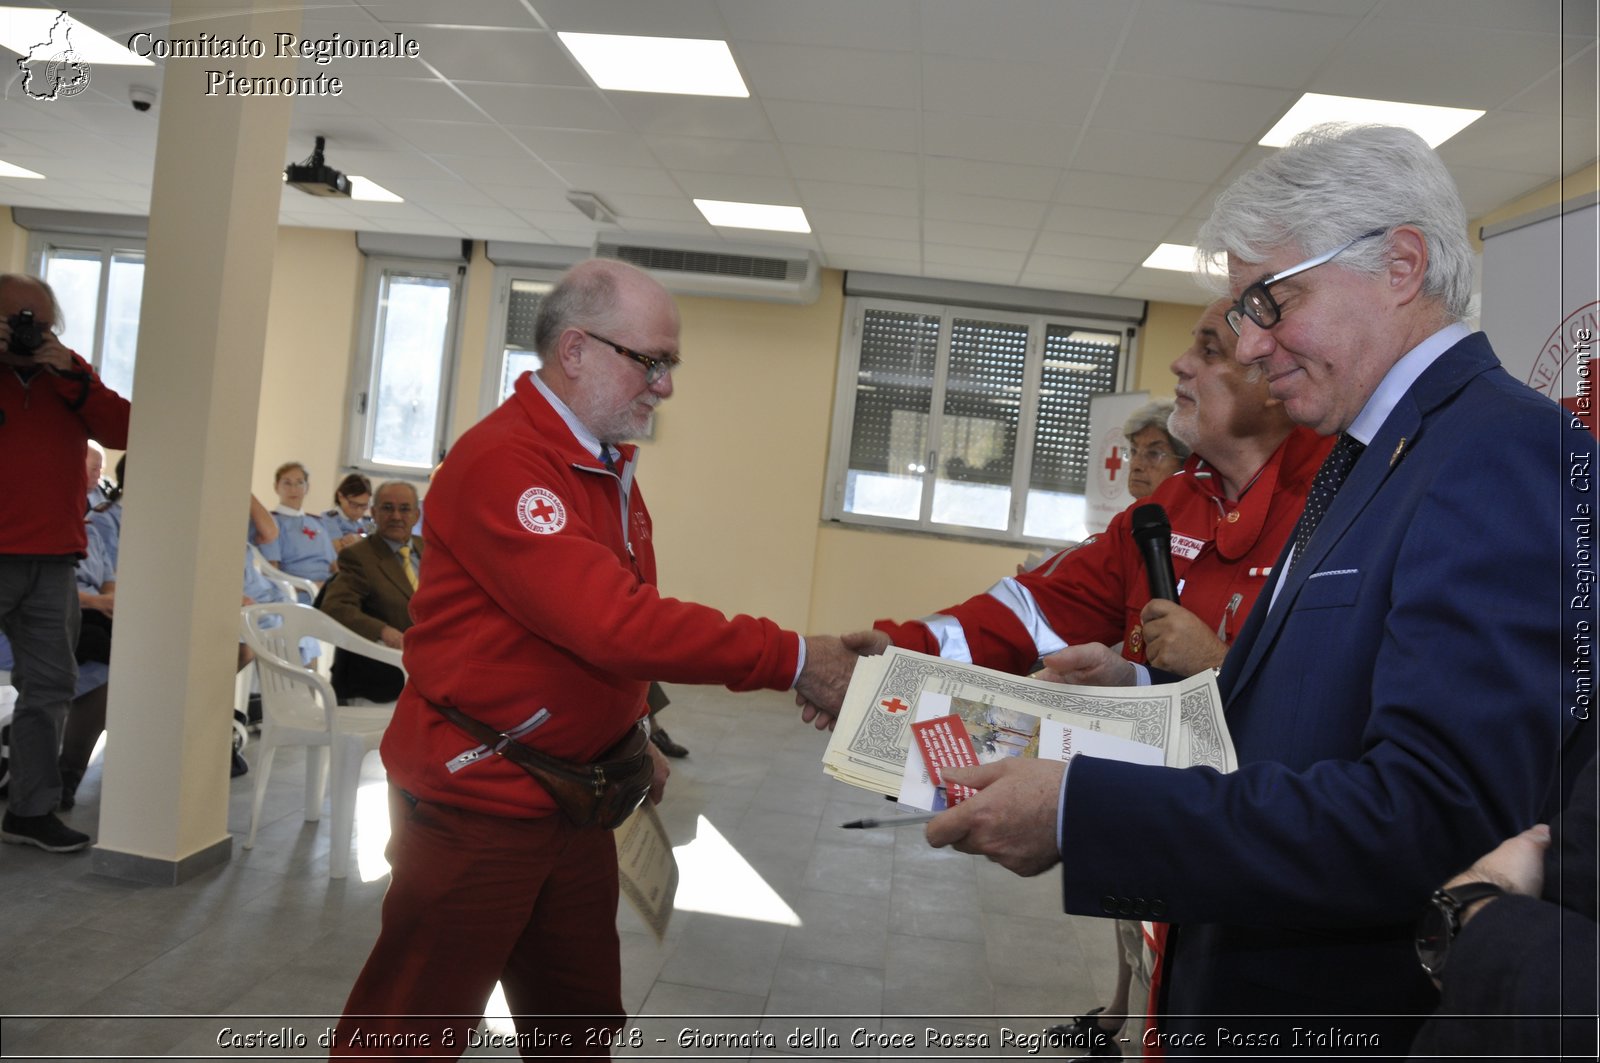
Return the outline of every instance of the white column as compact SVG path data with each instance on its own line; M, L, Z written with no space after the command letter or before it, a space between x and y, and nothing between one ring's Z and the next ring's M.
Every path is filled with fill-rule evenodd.
M264 41L266 59L168 59L162 89L128 461L130 482L121 548L100 832L93 858L95 871L152 882L175 883L228 859L229 748L244 542L267 314L292 98L206 96L206 70L221 67L252 77L293 76L297 61L273 58L274 32L299 32L300 0L172 0L169 38L199 36Z

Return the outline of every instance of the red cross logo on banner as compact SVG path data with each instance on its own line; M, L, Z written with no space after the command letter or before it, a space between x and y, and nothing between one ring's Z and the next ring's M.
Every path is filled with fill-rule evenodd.
M880 702L880 704L885 710L891 714L908 710L910 706L897 697Z
M547 489L535 487L524 492L519 499L517 507L518 520L525 529L536 534L553 534L563 529L567 519L566 508L561 499Z
M1116 483L1117 473L1124 463L1120 453L1120 448L1113 446L1104 464L1109 473L1109 478L1111 482Z

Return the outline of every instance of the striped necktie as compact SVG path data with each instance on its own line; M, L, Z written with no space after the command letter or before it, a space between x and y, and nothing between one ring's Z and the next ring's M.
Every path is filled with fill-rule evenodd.
M411 546L409 542L399 547L398 552L405 574L412 589L416 590L418 586L418 577L411 556Z
M1296 526L1290 561L1290 568L1297 562L1349 473L1365 448L1364 444L1346 433L1342 433L1315 476L1302 513Z

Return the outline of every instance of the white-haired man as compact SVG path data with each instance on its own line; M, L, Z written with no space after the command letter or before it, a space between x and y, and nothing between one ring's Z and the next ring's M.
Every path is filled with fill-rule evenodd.
M928 826L929 842L984 853L1023 874L1062 864L1066 911L1109 913L1130 900L1161 904L1173 923L1162 1027L1150 1035L1174 1054L1239 1054L1253 1050L1400 1055L1437 996L1413 953L1413 925L1437 883L1554 809L1581 762L1579 677L1565 665L1572 637L1590 618L1574 610L1574 518L1593 519L1594 482L1569 476L1571 454L1592 462L1595 440L1556 405L1507 376L1483 336L1465 327L1472 273L1463 207L1442 161L1415 133L1386 127L1323 127L1302 136L1233 183L1200 233L1202 251L1227 257L1238 360L1265 370L1271 391L1297 422L1339 439L1312 488L1304 515L1220 674L1240 767L1235 774L1153 768L1078 757L1071 765L1014 761L950 776L986 789Z

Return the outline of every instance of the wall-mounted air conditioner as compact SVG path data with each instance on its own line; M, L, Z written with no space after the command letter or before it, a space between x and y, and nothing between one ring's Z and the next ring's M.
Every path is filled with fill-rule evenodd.
M814 252L801 248L703 243L678 238L609 232L597 235L593 254L625 261L651 273L675 294L806 304L816 301L820 292L820 265Z

